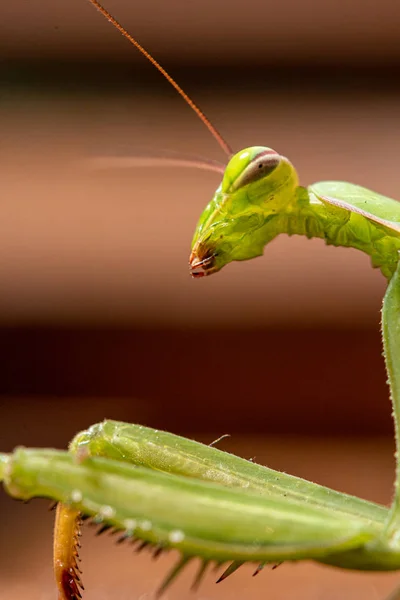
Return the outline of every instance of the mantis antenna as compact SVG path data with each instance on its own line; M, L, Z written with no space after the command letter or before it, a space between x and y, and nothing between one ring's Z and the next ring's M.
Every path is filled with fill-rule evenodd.
M193 168L216 172L223 176L226 166L216 161L202 157L187 155L182 155L178 153L165 152L160 154L137 155L121 156L97 156L88 160L89 166L94 169L102 170L109 169L129 169L137 167L141 168L159 166L166 167Z
M126 39L142 53L145 57L164 77L175 89L205 125L216 140L224 152L230 157L232 156L233 152L228 144L199 107L192 100L179 85L169 74L138 42L133 36L129 34L121 24L96 0L88 0Z

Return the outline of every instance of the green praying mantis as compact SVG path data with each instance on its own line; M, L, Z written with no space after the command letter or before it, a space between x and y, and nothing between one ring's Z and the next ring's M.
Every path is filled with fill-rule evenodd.
M118 542L128 541L152 548L155 555L174 547L180 552L180 559L159 590L161 594L191 559L200 558L200 568L193 587L199 586L209 563L229 563L220 579L224 579L246 562L256 563L256 573L265 565L291 561L309 560L346 569L385 571L400 570L400 461L397 453L395 493L392 506L388 508L270 469L202 444L175 435L121 422L105 421L77 434L67 450L17 448L12 454L0 454L0 479L10 496L24 500L36 497L50 498L57 503L54 543L54 569L60 600L79 600L83 589L77 562L79 529L83 520L90 519L103 531L110 528L119 533ZM200 218L195 233L189 262L192 276L198 278L217 272L231 261L251 259L262 254L266 245L281 233L318 237L333 245L357 248L371 256L373 267L379 267L388 281L382 312L383 345L394 415L396 442L399 448L400 382L400 203L354 184L339 182L320 182L305 188L299 185L297 174L289 160L268 147L249 147L234 155L227 144L201 111L165 71L96 0L89 1L160 70L207 126L229 157L222 181Z

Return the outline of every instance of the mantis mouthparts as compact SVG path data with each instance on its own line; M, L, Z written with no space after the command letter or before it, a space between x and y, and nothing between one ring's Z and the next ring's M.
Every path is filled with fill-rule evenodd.
M214 265L215 259L215 255L208 256L202 259L198 257L196 253L192 252L190 256L189 261L190 273L193 278L197 278L209 275L214 272L212 268Z

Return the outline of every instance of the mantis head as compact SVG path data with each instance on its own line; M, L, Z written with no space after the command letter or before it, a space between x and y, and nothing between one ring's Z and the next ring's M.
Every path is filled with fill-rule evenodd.
M296 171L287 159L268 147L255 146L243 150L233 156L226 167L221 185L217 189L212 199L203 212L198 223L192 243L192 250L189 262L192 277L200 277L214 273L233 260L246 260L262 254L265 243L265 226L286 209L293 200L298 181Z

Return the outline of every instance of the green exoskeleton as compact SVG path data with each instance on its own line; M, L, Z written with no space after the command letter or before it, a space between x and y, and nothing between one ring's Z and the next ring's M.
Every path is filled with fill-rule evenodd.
M139 545L152 547L155 554L174 547L181 553L181 559L162 585L160 592L164 590L189 560L195 557L202 559L195 585L199 583L209 563L230 563L220 579L225 578L246 562L255 562L257 572L267 563L308 559L346 569L386 571L400 569L400 465L398 453L394 501L389 509L261 466L210 447L167 433L124 423L106 421L76 435L68 451L17 448L12 454L0 454L0 479L9 495L24 500L38 496L47 497L57 502L54 547L54 567L60 600L76 600L81 597L82 586L76 560L78 551L77 537L82 520L89 518L103 530L113 528L118 531L120 541L129 540ZM289 160L268 147L247 148L232 156L230 148L200 111L181 89L96 0L89 1L160 70L202 119L230 157L221 184L200 218L193 240L190 267L193 277L214 274L231 261L251 259L262 254L266 244L282 233L323 238L329 244L357 248L371 256L373 266L379 267L388 281L382 312L382 335L395 422L396 442L399 447L400 387L400 203L368 190L345 182L321 182L305 188L300 186L296 172Z

